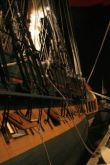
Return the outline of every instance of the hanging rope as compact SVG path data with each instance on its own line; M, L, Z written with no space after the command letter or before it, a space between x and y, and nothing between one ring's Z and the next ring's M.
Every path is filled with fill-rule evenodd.
M66 99L66 98L62 93L56 86L49 78L47 74L46 77L51 84L54 88L54 90L55 88L57 92L62 96L65 101Z
M93 151L89 148L82 137L80 132L74 120L73 123L75 127L76 131L84 146L87 151L92 155L94 155ZM67 99L62 93L54 84L51 80L47 77L49 81L57 91L64 99L65 100L67 104L66 103L66 107L68 107L68 103ZM68 124L71 129L73 128Z
M89 76L87 80L87 82L88 84L93 73L95 68L100 55L104 44L106 38L110 27L110 20L107 27L107 28L102 41L99 51L94 64Z
M45 144L43 136L41 132L39 131L41 130L35 130L39 135L41 139L41 141L43 145L47 158L49 165L52 165L50 158L49 152L48 152L46 144Z
M82 143L87 151L92 155L96 154L88 147L89 146L85 143L84 139L83 139L81 134L75 122L75 120L72 120L74 125L74 129L75 128L78 135ZM69 127L72 129L72 128L69 124L68 122Z

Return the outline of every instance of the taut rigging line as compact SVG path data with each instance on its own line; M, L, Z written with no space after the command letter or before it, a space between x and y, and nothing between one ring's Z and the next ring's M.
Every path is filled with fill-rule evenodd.
M100 55L104 44L106 38L110 27L110 20L108 24L108 25L103 38L100 48L98 52L98 54L96 58L95 62L93 66L89 76L87 80L87 82L88 84L93 73L95 68Z

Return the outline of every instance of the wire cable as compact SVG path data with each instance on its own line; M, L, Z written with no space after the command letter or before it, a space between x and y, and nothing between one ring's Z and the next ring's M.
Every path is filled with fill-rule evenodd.
M99 51L94 64L89 76L87 80L87 82L88 84L93 73L95 68L100 55L104 44L106 38L110 27L110 20L107 27L107 28L102 41Z

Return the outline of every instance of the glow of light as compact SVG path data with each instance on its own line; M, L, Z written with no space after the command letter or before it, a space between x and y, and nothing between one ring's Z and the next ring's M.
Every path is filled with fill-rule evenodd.
M41 26L40 19L44 17L43 13L44 12L40 9L36 11L34 10L33 9L30 15L30 22L31 22L29 27L29 31L31 32L32 39L35 46L37 50L40 50L41 46L39 39L39 34L41 30Z
M46 8L47 11L50 11L50 7L48 5Z

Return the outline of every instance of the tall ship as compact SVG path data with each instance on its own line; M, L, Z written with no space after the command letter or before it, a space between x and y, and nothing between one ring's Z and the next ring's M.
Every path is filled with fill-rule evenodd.
M25 165L78 165L84 149L88 149L86 144L88 133L88 129L95 113L98 109L97 100L93 92L89 89L84 77L82 75L78 51L73 31L69 9L68 1L64 0L55 1L51 0L1 0L0 3L0 165Z

